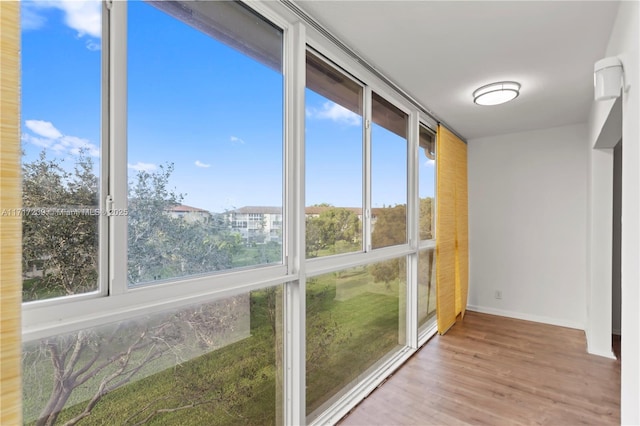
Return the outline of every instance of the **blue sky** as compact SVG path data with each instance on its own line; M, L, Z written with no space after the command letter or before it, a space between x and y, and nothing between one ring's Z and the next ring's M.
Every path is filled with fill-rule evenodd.
M162 164L173 163L175 167L171 180L172 186L185 195L183 203L215 212L250 205L281 206L282 195L283 81L282 75L144 3L133 2L129 5L128 76L128 168L130 181L139 170L154 171ZM26 162L33 159L45 148L49 157L63 159L71 165L78 150L83 149L97 160L100 137L100 72L101 66L100 7L98 2L29 2L22 3L23 71L23 148ZM317 94L307 90L306 119L307 156L307 205L325 202L345 206L360 206L362 197L362 141L361 118ZM396 136L373 125L373 207L405 203L404 171L406 144ZM421 195L433 195L433 164L421 156Z

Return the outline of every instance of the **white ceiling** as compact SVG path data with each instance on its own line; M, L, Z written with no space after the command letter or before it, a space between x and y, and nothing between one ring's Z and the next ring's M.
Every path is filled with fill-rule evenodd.
M397 1L299 1L295 3L342 41L461 135L467 139L583 122L587 121L593 97L593 63L603 57L619 4L615 1L440 1ZM516 100L499 106L484 107L473 104L472 92L481 85L503 80L515 80L522 84L520 96Z

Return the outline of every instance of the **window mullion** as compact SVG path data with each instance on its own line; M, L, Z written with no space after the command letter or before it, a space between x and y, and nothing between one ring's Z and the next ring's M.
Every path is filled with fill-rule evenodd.
M409 117L409 123L407 161L407 189L408 193L407 202L407 214L408 228L407 226L408 241L411 247L417 249L420 240L419 233L420 202L419 197L419 181L418 177L419 169L419 117L417 111L413 111Z
M103 297L109 294L109 240L108 236L109 230L109 218L105 214L107 210L106 196L109 192L109 182L110 176L109 165L110 143L109 118L110 58L110 44L111 6L104 2L102 6L102 32L101 73L101 117L100 166L98 190L98 202L100 214L99 219L99 249L98 274L99 292Z
M417 111L413 111L410 115L409 120L407 167L408 172L407 177L408 198L407 201L407 215L409 243L412 249L416 249L416 253L408 257L407 267L406 316L406 329L407 335L406 344L414 349L418 347L418 254L417 250L419 238L419 213L418 168L419 118Z
M285 38L285 154L286 185L285 190L285 227L288 275L299 275L300 280L290 282L285 285L284 336L284 425L305 424L306 414L306 348L305 344L306 320L305 240L305 144L305 92L306 44L305 27L298 22L287 30Z
M365 252L370 252L372 248L372 241L371 237L372 231L371 186L371 129L372 107L371 101L372 97L372 91L370 87L366 86L364 92L364 114L365 116L363 134L364 153L363 158L363 186L363 204L364 208L363 223L364 223L363 230L364 234L363 243Z
M127 177L127 2L114 2L111 6L110 12L109 53L109 88L108 92L109 102L108 120L109 146L108 166L109 174L109 194L113 200L113 209L120 211L127 211L127 192L128 188ZM109 215L109 293L112 295L125 293L127 284L127 215Z

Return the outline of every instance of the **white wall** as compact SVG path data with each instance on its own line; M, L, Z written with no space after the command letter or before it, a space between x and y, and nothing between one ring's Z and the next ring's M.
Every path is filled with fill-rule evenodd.
M587 244L587 221L588 135L587 126L583 124L476 139L468 141L469 221L470 258L469 309L570 327L584 329L586 318ZM494 297L496 290L503 292L501 300Z
M640 8L638 2L621 2L620 7L608 45L605 56L618 56L622 61L629 90L622 96L622 132L623 148L622 171L622 228L621 269L622 323L621 422L625 424L640 424L640 225L640 128L639 124L640 108L639 86L640 60L638 49L639 39ZM611 101L594 103L589 124L591 143L596 142L608 117L611 106ZM591 305L589 310L594 312L597 306ZM598 283L592 279L592 287Z
M613 210L613 149L592 149L589 142L589 190L589 212L588 216L589 250L589 262L587 286L587 323L585 329L587 340L587 349L589 353L607 357L614 358L612 350L612 276ZM618 127L621 127L621 121L618 121Z

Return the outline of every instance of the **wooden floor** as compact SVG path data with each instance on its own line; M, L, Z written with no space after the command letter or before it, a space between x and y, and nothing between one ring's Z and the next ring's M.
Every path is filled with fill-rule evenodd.
M620 423L620 362L587 354L584 332L577 330L471 312L467 312L464 321L455 325L446 335L434 337L398 371L340 422L340 426L357 425L516 425L520 424L569 425L585 424L604 425Z

